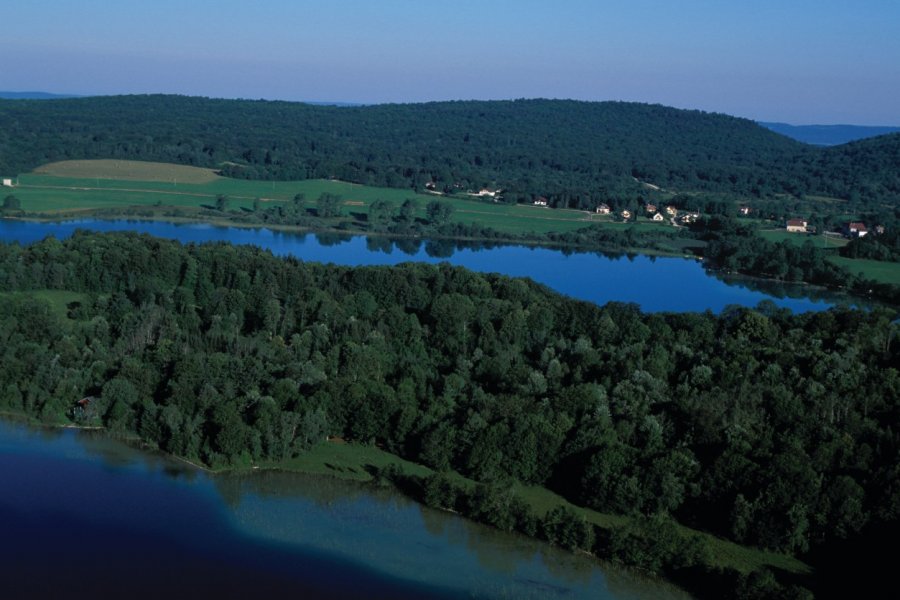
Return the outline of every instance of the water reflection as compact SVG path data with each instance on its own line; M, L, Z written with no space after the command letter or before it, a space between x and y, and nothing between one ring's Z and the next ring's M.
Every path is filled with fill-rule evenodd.
M305 598L358 597L413 598L541 598L552 597L606 599L688 597L673 587L601 565L589 558L561 551L523 536L506 534L415 503L387 489L324 477L270 471L212 476L160 454L142 451L98 432L33 429L0 421L0 479L4 484L0 510L18 524L5 532L5 538L32 549L11 562L0 547L0 574L44 564L44 548L49 545L68 557L72 567L91 569L96 556L106 556L114 545L117 572L109 577L126 590L142 577L146 562L178 574L166 580L188 589L216 576L226 598L257 589L261 580L278 593L303 590ZM136 594L143 598L168 591L162 580ZM68 591L66 580L49 579L60 587L50 589L51 595Z
M729 305L754 307L766 299L795 312L820 311L838 303L865 304L861 300L809 286L799 286L707 273L698 261L689 259L541 247L500 245L492 242L472 242L355 236L336 233L299 234L265 229L218 227L206 224L177 224L164 222L87 220L58 223L38 223L0 219L0 239L30 243L51 235L64 239L80 228L102 231L130 230L193 243L216 241L257 245L280 256L291 256L304 260L352 266L365 265L393 265L414 260L432 263L445 261L481 272L494 272L519 277L528 277L563 294L602 305L612 301L638 304L646 312L670 311L719 312Z

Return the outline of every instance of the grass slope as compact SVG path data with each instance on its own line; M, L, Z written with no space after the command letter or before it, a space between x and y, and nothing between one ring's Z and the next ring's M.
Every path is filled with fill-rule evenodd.
M838 256L833 256L828 259L839 265L856 274L861 275L867 279L871 279L881 283L885 283L895 285L900 285L900 263L879 261L863 259L855 259Z

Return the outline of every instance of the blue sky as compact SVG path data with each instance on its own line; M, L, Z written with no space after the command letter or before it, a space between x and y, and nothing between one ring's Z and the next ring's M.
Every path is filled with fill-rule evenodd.
M256 2L225 0L102 1L98 0L33 0L8 3L0 14L0 90L43 91L80 94L175 93L206 96L354 102L410 102L451 99L488 99L534 97L642 101L792 123L900 124L900 0L757 0L749 3L730 0L556 0L460 0L456 1L406 0L260 0Z

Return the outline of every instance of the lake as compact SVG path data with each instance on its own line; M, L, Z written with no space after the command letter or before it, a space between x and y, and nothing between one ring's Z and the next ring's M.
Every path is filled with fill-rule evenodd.
M63 239L79 228L105 232L128 230L193 243L217 241L260 246L280 256L293 256L303 260L349 265L390 265L413 261L435 263L444 261L480 272L496 272L512 276L528 277L566 295L602 305L611 301L636 303L645 311L721 311L729 305L754 306L763 301L773 301L777 306L797 312L820 311L842 302L860 304L864 302L812 287L771 283L743 278L723 279L708 273L699 261L682 258L635 256L612 256L601 253L573 252L542 247L479 244L324 234L278 232L267 229L224 227L201 224L177 224L165 222L117 220L86 220L49 223L0 219L0 239L30 243L51 235Z
M590 558L561 551L522 536L503 533L442 512L430 510L387 490L325 477L273 472L213 476L160 455L140 451L98 432L38 429L0 420L0 510L4 524L0 554L0 587L3 598L149 598L182 597L239 598L256 597L424 599L431 598L553 598L603 600L684 599L689 597L666 583L601 565Z

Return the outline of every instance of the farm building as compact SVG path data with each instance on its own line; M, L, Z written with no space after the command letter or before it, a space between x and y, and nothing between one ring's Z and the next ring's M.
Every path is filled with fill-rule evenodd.
M860 222L851 222L846 225L845 230L845 235L852 238L855 237L863 237L868 234L868 230L865 224Z
M800 219L789 219L786 224L786 230L789 232L807 232L807 221Z

